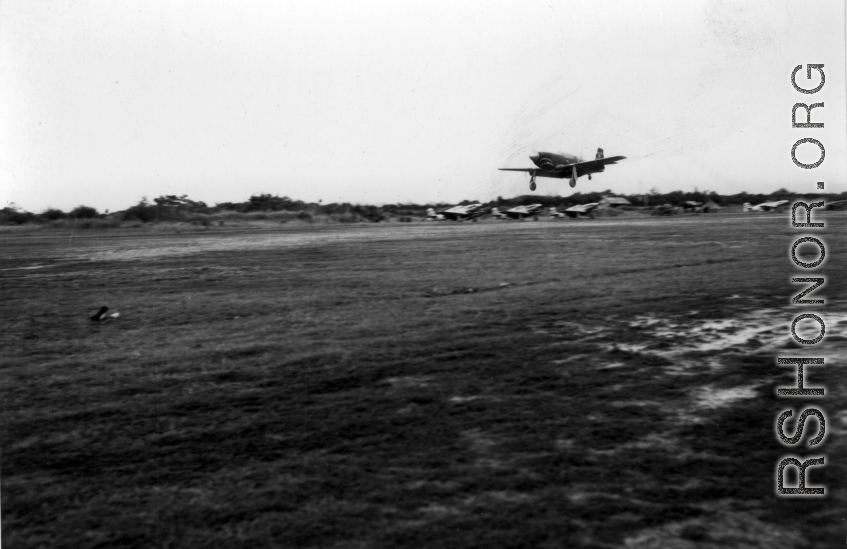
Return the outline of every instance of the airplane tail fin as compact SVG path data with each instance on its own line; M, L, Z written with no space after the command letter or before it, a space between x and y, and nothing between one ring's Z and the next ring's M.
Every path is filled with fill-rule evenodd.
M496 215L500 214L501 213L498 207L493 207L491 210L491 214Z
M747 202L746 201L743 205L743 210L744 212L751 211L752 209L751 204Z
M597 151L595 160L596 159L600 159L604 158L604 153L602 148L598 148Z
M432 208L428 208L426 213L428 217L435 217L436 215L435 210Z

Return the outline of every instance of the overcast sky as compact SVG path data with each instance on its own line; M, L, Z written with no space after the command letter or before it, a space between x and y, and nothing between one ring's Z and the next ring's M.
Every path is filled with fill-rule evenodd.
M607 190L629 194L652 189L770 192L780 187L811 192L815 181L826 181L828 191L844 191L847 180L847 97L845 93L845 8L842 0L796 1L501 2L439 1L240 2L123 0L119 2L2 0L0 16L0 207L12 201L30 211L86 205L115 210L165 194L181 194L210 203L246 200L251 194L271 193L309 201L374 203L478 200L528 193L527 175L497 171L497 167L530 167L534 151L565 151L593 159L597 147L629 158L592 179L580 178L576 191ZM823 62L827 84L814 96L796 93L789 80L794 65ZM815 137L826 146L826 160L815 170L801 170L790 161L791 144L803 137ZM826 123L823 129L791 129L791 106L796 102L824 102L811 121ZM539 179L538 194L572 194L566 180ZM797 158L808 163L819 158L816 146L802 145ZM818 84L802 71L797 82L810 88Z

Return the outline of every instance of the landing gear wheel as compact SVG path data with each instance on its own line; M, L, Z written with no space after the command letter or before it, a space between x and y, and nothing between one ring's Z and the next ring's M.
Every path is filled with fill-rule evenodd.
M529 187L531 191L535 191L537 186L536 187L536 183L533 181L532 180Z
M591 180L592 178L590 174L588 176L588 180Z
M572 180L569 183L570 187L573 188L576 186L576 181L574 179L570 179Z

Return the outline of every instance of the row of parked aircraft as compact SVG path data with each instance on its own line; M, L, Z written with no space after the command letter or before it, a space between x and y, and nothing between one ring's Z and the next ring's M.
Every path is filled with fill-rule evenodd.
M427 219L434 221L446 220L457 221L463 221L467 220L476 221L479 217L488 213L493 217L499 219L513 219L520 220L530 217L536 218L543 213L544 206L540 204L522 205L503 211L496 207L491 208L490 212L486 212L481 203L476 203L465 205L460 205L438 212L431 208L427 209ZM560 211L553 207L548 208L547 213L548 217L559 218L567 217L574 218L590 215L601 204L597 203L587 203L589 204L577 205Z
M537 204L519 206L503 211L496 207L491 208L490 212L486 212L481 203L455 206L437 213L432 207L427 210L427 219L435 221L445 220L458 221L463 221L467 220L476 221L479 217L488 213L493 217L499 219L524 219L530 217L536 218L543 213L543 205ZM562 211L560 211L553 207L548 208L547 215L553 218L561 218L565 217L574 218L586 216L591 216L593 211L601 204L598 203L589 203L570 207ZM749 203L744 203L743 208L744 212L757 211L778 211L790 202L786 200L765 202L754 206ZM659 207L658 213L668 213L661 208L672 209L669 205Z

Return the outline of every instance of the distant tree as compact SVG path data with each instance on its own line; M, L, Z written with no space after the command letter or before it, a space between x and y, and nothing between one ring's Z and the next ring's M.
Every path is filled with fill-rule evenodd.
M145 223L157 220L156 206L151 206L146 197L142 197L142 199L135 205L124 211L122 217L125 220L133 220Z
M81 219L90 219L98 217L98 212L95 208L88 206L80 205L72 210L68 213L68 217L76 218Z
M771 194L771 197L776 200L784 200L788 199L789 200L797 195L797 193L791 192L784 188L781 188Z
M188 196L184 194L180 196L172 195L164 195L154 199L154 203L159 206L176 207L205 208L207 207L204 202L194 201L186 197Z
M269 194L252 195L245 205L245 211L280 211L278 210L294 211L303 210L306 206L304 202L293 200L286 196L281 197Z
M23 210L16 203L9 203L9 205L0 210L0 223L5 225L12 224L18 225L35 221L37 220L36 215Z
M68 215L60 209L53 208L49 208L40 214L41 218L46 220L51 221L62 219Z

